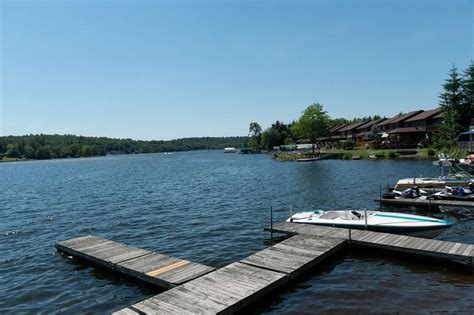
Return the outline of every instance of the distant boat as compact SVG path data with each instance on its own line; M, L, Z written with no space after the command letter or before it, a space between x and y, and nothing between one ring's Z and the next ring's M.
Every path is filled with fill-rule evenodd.
M314 210L316 211L301 212L294 214L286 222L312 224L326 226L355 229L414 236L430 238L437 236L453 225L453 221L435 219L435 218L399 213L360 210L356 211L350 211L342 210L330 211Z
M315 161L322 160L326 157L324 156L318 156L320 157L306 158L302 158L295 160L298 162L310 162Z
M234 153L236 152L236 148L234 147L227 147L225 148L224 149L224 153Z

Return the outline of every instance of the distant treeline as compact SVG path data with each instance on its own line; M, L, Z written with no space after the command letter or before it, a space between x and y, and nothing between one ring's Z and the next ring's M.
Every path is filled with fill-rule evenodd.
M0 160L3 155L8 158L31 159L46 159L76 157L102 156L108 154L127 154L180 151L214 149L222 149L226 147L243 147L248 137L213 137L187 138L165 141L143 141L128 139L118 139L102 137L89 137L70 135L41 135L8 136L0 137Z

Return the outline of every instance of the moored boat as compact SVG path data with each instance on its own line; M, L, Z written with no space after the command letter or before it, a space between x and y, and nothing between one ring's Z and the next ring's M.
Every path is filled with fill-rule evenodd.
M474 177L461 167L456 159L453 159L445 154L438 154L438 160L433 162L433 165L440 166L441 174L438 178L424 178L420 176L419 178L406 178L398 180L398 181L394 187L395 190L401 191L415 186L419 188L431 188L436 189L443 188L446 186L468 186L474 183ZM446 169L448 175L444 175Z
M234 153L236 152L236 148L234 147L227 147L225 148L224 149L224 153Z
M327 226L388 233L408 235L428 238L432 238L440 234L453 225L453 222L449 220L442 220L429 217L400 213L359 210L340 210L328 211L316 210L314 211L300 212L293 215L286 221L289 222Z

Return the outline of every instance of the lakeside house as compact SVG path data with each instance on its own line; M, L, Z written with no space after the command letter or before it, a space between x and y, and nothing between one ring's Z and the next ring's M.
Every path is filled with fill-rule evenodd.
M356 146L359 147L367 146L373 143L374 139L379 139L376 145L387 148L404 149L410 149L429 145L443 120L443 114L440 107L429 110L418 110L403 114L396 115L392 117L341 125L332 127L328 130L330 135L326 137L318 139L319 141L335 147L339 146L350 147Z
M378 125L384 121L388 119L386 118L379 118L381 119L371 120L363 124L356 128L357 133L356 136L357 139L356 144L361 147L367 144L367 141L370 141L371 133L375 133L376 136L378 133Z
M458 149L466 151L472 153L474 153L474 118L472 118L471 123L470 130L462 133L459 135L458 144Z

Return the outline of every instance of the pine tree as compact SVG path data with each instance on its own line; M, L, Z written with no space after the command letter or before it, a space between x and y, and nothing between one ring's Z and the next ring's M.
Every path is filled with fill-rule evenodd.
M471 123L471 121L474 117L474 63L471 62L471 64L464 72L464 77L462 83L462 90L464 97L464 101L463 108L461 114L461 124L464 130L468 130Z
M444 148L451 149L455 147L457 143L458 134L462 131L461 120L461 115L464 98L462 87L462 81L456 68L453 64L449 74L449 77L443 85L444 91L439 97L440 99L440 105L443 112L443 124L440 126L439 131L435 139L435 146L439 148Z

